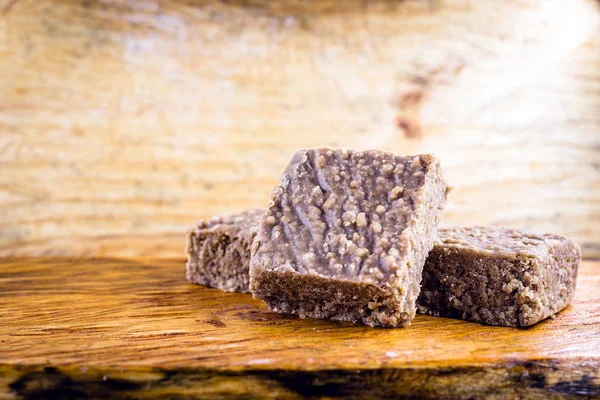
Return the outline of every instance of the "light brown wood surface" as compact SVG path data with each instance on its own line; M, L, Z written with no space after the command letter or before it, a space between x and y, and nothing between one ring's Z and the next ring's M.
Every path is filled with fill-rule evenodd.
M411 327L396 329L379 329L321 320L304 320L269 312L264 305L247 294L227 293L191 284L184 280L184 259L118 258L23 258L9 257L0 259L0 398L95 397L133 397L138 398L243 396L293 398L309 396L382 396L434 398L559 398L573 396L600 397L600 263L587 261L581 264L574 303L556 317L526 329L492 327L456 320L417 315Z
M585 257L600 256L600 3L593 0L551 1L368 1L231 1L137 0L133 1L37 0L0 0L0 241L3 247L26 246L83 236L181 234L197 217L263 205L295 148L320 145L383 149L403 153L434 151L441 157L453 190L443 225L495 224L570 235L582 245Z

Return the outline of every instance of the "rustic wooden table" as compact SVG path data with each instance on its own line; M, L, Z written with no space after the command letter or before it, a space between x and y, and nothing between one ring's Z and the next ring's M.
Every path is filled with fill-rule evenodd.
M600 397L600 261L585 261L581 263L576 296L572 304L555 318L526 329L496 327L418 315L411 326L401 329L378 329L320 320L304 320L269 312L261 302L246 294L228 293L187 283L184 279L184 260L181 256L182 236L151 237L106 237L91 241L41 244L37 250L32 247L17 249L16 255L0 257L0 398L97 397L119 396L136 398L245 396L291 398L314 396L385 396L416 398L526 398ZM69 248L69 257L60 256Z

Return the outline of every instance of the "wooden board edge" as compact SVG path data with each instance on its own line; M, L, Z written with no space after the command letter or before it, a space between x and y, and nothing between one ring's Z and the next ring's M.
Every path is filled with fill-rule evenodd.
M489 364L452 366L439 368L427 367L415 367L363 369L289 370L260 368L224 369L200 368L149 368L22 365L0 365L0 398L92 398L119 397L147 399L162 398L218 398L228 396L258 398L274 397L282 398L329 397L358 398L363 397L425 398L449 398L460 399L496 396L508 398L593 398L600 397L600 357L580 359L560 359L527 361L517 360L498 365Z

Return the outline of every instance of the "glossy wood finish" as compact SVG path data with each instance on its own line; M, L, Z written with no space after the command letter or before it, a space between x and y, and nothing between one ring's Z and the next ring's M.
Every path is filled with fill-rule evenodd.
M410 327L399 329L378 329L320 320L304 320L268 312L263 304L246 294L226 293L187 283L184 279L184 259L125 259L21 258L9 257L0 260L0 398L29 397L101 397L112 395L152 398L182 396L205 398L242 394L263 397L299 398L307 396L328 396L393 395L397 397L452 398L492 397L560 398L575 395L591 397L600 396L600 274L599 262L583 261L574 303L556 317L526 329L491 327L457 320L417 316Z

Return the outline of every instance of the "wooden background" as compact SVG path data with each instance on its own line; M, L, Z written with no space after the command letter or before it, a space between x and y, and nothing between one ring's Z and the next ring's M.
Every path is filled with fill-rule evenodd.
M586 257L600 257L600 2L591 0L553 1L366 1L232 0L223 1L145 0L0 0L0 252L40 253L60 242L65 256L73 253L68 240L77 236L93 242L98 235L137 237L130 245L143 247L154 238L168 236L183 249L183 231L199 216L263 205L295 148L319 145L385 149L401 153L437 152L454 187L443 225L495 224L568 234L581 243Z

